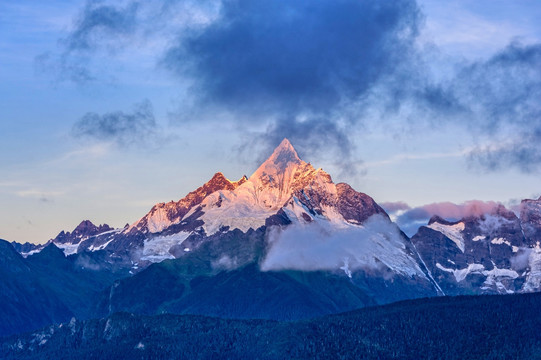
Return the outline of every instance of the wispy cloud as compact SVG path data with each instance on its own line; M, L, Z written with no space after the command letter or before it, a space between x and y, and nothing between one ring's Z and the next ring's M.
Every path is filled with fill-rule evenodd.
M65 193L62 191L49 191L43 190L36 188L27 188L27 189L15 191L16 195L23 198L28 198L35 199L42 202L53 202L55 197L63 195Z
M541 171L541 127L537 128L534 127L530 133L523 133L522 135L504 143L490 145L477 148L468 153L472 167L478 167L490 171L494 171L505 170L511 168L516 168L525 173L535 173Z
M393 215L399 212L404 212L402 211L410 210L411 208L407 203L400 201L396 202L389 202L379 203L380 206L389 214Z
M454 221L473 216L479 216L492 213L502 205L497 202L489 201L471 200L460 204L456 204L451 202L441 202L428 204L416 207L411 207L403 202L393 202L380 204L389 214L392 220L397 223L404 232L409 236L413 236L417 231L419 227L426 225L431 217L435 215L447 220Z
M139 146L159 146L165 139L154 117L151 103L147 100L135 105L133 111L128 113L120 111L108 113L101 115L94 113L88 113L76 122L73 127L72 134L77 138L88 138L102 142L113 142L122 147ZM103 148L96 148L98 152L103 151Z
M0 181L0 187L8 188L13 187L17 187L21 185L19 182L13 181Z
M111 143L103 142L98 143L85 146L70 151L51 161L51 163L62 163L74 159L82 159L97 158L101 158L105 156L110 152L112 145Z
M82 12L76 21L74 29L64 41L68 53L74 51L89 51L94 49L102 43L105 39L109 40L112 37L130 35L136 31L136 18L138 7L138 3L130 3L124 8L91 1L87 2Z
M221 1L211 0L202 2L193 0L172 1L168 0L154 0L142 2L133 0L119 2L88 0L73 19L66 35L59 39L59 47L35 56L35 63L39 72L53 75L58 82L72 82L82 86L92 83L103 82L108 83L117 81L117 69L111 66L110 58L123 64L152 62L151 67L170 45L170 40L186 29L203 25L209 22L218 10Z
M473 117L472 122L466 125L486 137L501 141L501 136L506 137L502 144L479 147L470 152L469 157L488 170L498 170L505 167L515 167L524 172L539 171L541 167L541 103L541 44L529 45L514 42L486 61L474 63L464 68L457 77L454 84L454 89L468 105Z
M392 270L398 270L401 265L407 265L415 267L415 263L402 252L404 247L403 239L398 227L379 215L373 215L364 222L362 227L354 227L338 230L329 228L323 223L315 222L303 225L291 225L284 229L274 228L269 233L270 250L261 264L261 271L299 270L304 271L331 270L343 270L350 278L353 272L360 269L372 271L383 270L397 266Z
M532 32L525 26L524 22L512 21L509 15L495 18L487 16L486 12L482 14L476 13L469 9L468 2L456 1L443 6L437 1L423 1L424 6L428 6L433 17L428 17L426 21L426 31L424 35L427 41L435 41L440 48L457 56L468 58L484 58L488 54L495 52L506 46L518 34L526 34L527 38L522 39L529 42L537 40L532 36L528 36ZM505 5L497 4L492 8L498 8L501 12L505 11Z
M133 36L137 28L136 16L138 8L137 3L133 2L124 7L120 7L95 1L87 1L83 9L74 21L71 32L64 38L59 39L62 49L59 54L53 51L41 53L34 58L38 71L56 75L56 80L73 82L79 84L84 84L98 80L100 76L99 71L94 71L92 64L92 56L98 50L105 48L108 53L112 54L129 44L129 38Z
M377 167L395 164L398 163L409 160L426 160L433 159L454 158L458 158L468 154L473 150L467 149L463 150L454 152L442 153L434 152L436 153L412 154L400 154L387 159L382 160L378 161L373 161L365 162L364 166L368 168L373 167Z

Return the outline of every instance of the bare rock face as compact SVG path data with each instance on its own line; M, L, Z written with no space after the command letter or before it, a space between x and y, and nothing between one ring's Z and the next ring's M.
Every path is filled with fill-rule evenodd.
M537 242L541 242L541 197L536 200L528 199L522 200L521 204L520 219L524 234L527 240L531 245L535 245Z
M340 183L336 185L338 198L337 207L339 212L346 220L355 222L361 224L371 216L375 214L383 215L388 218L387 213L368 195L356 191L349 185L345 183Z

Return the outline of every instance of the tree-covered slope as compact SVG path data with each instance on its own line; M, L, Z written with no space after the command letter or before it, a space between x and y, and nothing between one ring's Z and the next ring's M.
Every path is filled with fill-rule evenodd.
M0 345L0 357L7 359L56 359L75 358L80 359L127 358L150 359L210 359L214 358L243 359L283 359L287 358L336 359L541 359L541 316L538 310L541 303L541 293L524 295L451 297L412 300L299 322L279 322L267 320L233 320L183 315L138 316L125 313L119 313L100 320L75 321L59 326L53 326L32 334L4 339Z

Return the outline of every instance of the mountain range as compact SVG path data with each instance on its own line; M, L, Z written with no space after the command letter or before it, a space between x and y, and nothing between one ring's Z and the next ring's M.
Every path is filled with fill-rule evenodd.
M218 172L205 184L178 201L156 204L138 221L119 229L84 221L71 232L60 232L57 237L42 245L0 242L4 313L1 318L11 320L1 325L0 335L8 335L72 319L104 318L118 312L152 315L164 313L201 315L240 319L300 320L408 299L463 294L506 294L536 292L541 288L541 199L523 201L518 215L501 205L486 213L480 213L452 222L435 216L411 238L405 235L384 210L369 196L344 183L335 184L329 174L300 159L290 142L286 138L251 176L232 181ZM12 316L19 313L30 314L26 317Z

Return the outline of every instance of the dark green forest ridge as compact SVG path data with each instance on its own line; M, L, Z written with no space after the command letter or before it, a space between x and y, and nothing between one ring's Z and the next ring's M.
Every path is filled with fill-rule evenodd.
M103 319L80 321L73 320L67 324L51 326L37 332L2 339L0 347L0 359L182 359L371 359L541 359L541 293L516 295L444 297L406 301L308 320L292 322L283 322L268 320L233 320L190 315L165 315L147 316L119 313Z

